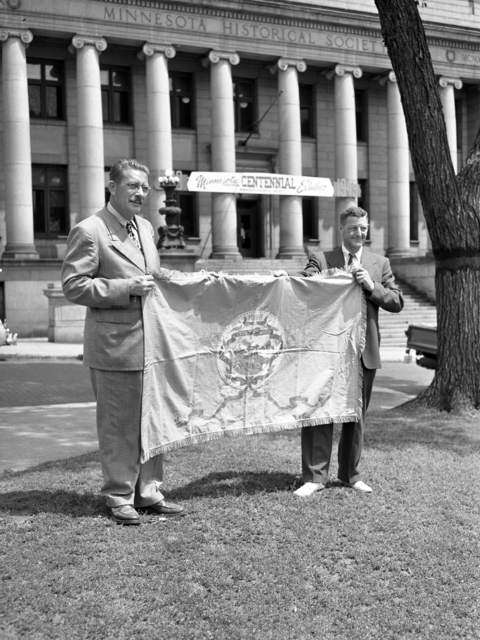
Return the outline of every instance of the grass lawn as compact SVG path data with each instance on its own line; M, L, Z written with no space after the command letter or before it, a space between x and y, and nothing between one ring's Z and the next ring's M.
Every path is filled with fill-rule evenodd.
M16 638L81 639L202 639L317 640L480 639L479 499L480 471L480 416L463 417L398 409L369 415L362 468L364 480L374 487L373 495L361 495L336 483L336 461L332 461L330 487L306 500L293 497L292 490L300 484L300 439L298 430L275 434L227 439L181 449L167 456L166 496L187 506L189 513L186 518L165 520L143 515L141 527L121 527L106 518L99 492L101 477L97 453L2 476L0 512L0 637L4 640Z

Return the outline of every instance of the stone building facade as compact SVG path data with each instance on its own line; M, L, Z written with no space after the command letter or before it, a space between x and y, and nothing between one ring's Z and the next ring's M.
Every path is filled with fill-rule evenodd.
M174 258L176 267L192 270L198 261L237 260L239 272L243 261L274 259L303 261L309 249L329 249L337 245L337 213L357 202L371 213L370 248L410 267L410 275L428 263L429 241L411 167L404 118L397 85L383 42L374 0L273 1L197 0L174 2L158 0L0 0L1 71L2 75L0 177L0 313L21 336L47 335L47 283L58 281L67 232L76 222L100 209L105 201L108 169L118 157L135 157L150 167L152 189L144 214L156 229L164 222L158 211L165 197L156 178L173 169L182 179L177 193L188 248ZM480 3L476 0L430 0L420 3L445 114L453 165L463 162L480 124ZM193 193L185 188L191 171L274 173L329 178L335 185L335 197L321 198L265 194ZM161 257L167 266L173 261L173 253Z

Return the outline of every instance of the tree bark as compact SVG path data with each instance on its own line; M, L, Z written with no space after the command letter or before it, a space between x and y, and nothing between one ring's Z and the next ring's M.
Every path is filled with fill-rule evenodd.
M416 0L375 0L380 19L382 33L397 80L405 115L412 162L436 264L437 331L438 341L438 365L432 385L416 399L418 404L450 411L480 409L480 218L479 214L480 194L480 135L476 138L472 151L457 176L452 165L443 113L425 32L418 10Z

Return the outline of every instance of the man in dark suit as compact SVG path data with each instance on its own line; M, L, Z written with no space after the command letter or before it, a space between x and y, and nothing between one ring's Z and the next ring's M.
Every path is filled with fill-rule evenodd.
M77 224L69 234L66 256L62 270L62 288L67 299L87 307L84 338L84 364L90 368L91 380L97 403L97 427L103 476L102 494L106 496L108 514L119 524L140 525L138 509L157 515L185 515L185 509L181 506L166 502L160 490L163 479L163 454L155 457L140 465L141 420L144 352L143 310L145 299L155 287L153 275L161 271L158 253L153 240L153 229L150 223L139 215L150 188L148 183L149 169L134 160L118 160L111 169L109 185L110 201L101 211Z
M363 493L369 493L373 490L360 479L358 468L362 452L365 417L377 368L381 368L380 353L380 336L378 322L378 307L390 312L397 313L401 311L404 303L402 293L396 285L389 260L385 257L366 251L363 246L366 240L369 226L367 212L359 207L351 207L341 214L339 228L343 241L340 248L316 255L311 253L307 266L301 275L310 276L327 269L345 269L353 274L358 285L363 288L367 303L367 321L365 347L361 355L361 362L363 370L363 407L361 419L357 422L343 423L338 452L338 477L341 483ZM301 436L303 484L294 494L304 498L326 488L332 448L333 424L302 428Z

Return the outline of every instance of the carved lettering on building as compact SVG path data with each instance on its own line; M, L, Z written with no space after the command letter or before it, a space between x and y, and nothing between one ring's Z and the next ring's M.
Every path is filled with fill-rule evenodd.
M326 37L326 45L333 48L344 49L369 53L385 53L386 50L383 44L380 40L375 40L352 36L338 35L328 34Z
M235 21L223 21L223 35L230 36L260 39L278 42L315 45L317 43L312 32L303 31L284 27L273 27L254 24L234 22Z
M104 18L108 20L133 23L143 25L147 25L170 28L175 28L181 30L191 30L203 32L207 31L205 24L203 19L193 16L178 15L134 9L112 8L105 8Z
M479 64L480 62L480 53L474 53L470 54L466 53L461 53L461 58L462 62L469 64Z
M17 10L21 9L22 5L22 0L0 0L0 6L6 7L12 10Z
M214 16L202 16L156 10L119 7L104 7L104 19L108 21L127 23L136 25L219 36L291 45L317 47L356 54L387 56L387 51L381 38L367 37L345 33L332 33L327 31L303 29L281 25L266 24L218 18ZM432 58L467 65L480 65L480 53L460 51L431 46ZM0 0L0 6L19 7L22 0Z
M323 32L313 31L282 26L275 26L230 20L219 20L212 17L204 18L182 14L168 13L143 9L111 8L106 7L104 11L104 19L109 21L133 23L137 25L152 26L174 29L222 35L228 37L235 37L273 42L311 46L325 46L330 48L352 50L357 52L380 53L386 53L382 42L370 39L329 34Z

